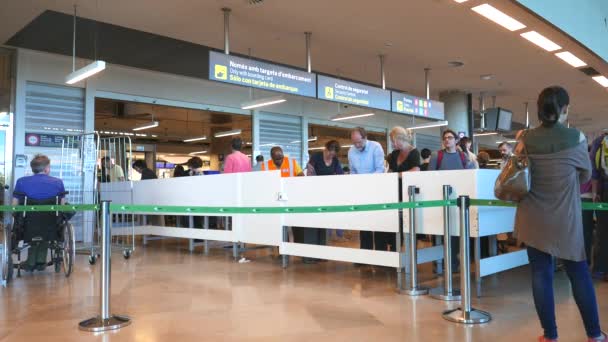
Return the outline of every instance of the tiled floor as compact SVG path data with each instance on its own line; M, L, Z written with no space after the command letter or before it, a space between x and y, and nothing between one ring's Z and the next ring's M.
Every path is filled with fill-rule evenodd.
M347 263L328 262L314 265L302 265L297 258L287 270L281 269L279 259L261 251L251 252L247 255L253 262L242 264L234 263L227 251L213 250L210 256L203 256L200 250L190 255L183 240L153 241L148 247L137 249L130 260L124 260L117 252L113 259L112 286L112 312L132 316L133 324L118 331L97 335L77 330L78 322L96 314L98 310L99 265L89 266L85 256L78 256L76 272L68 279L51 271L22 276L0 292L0 341L180 341L519 341L533 341L541 332L532 303L527 267L484 279L482 298L473 300L474 307L491 312L493 319L489 324L467 327L442 320L441 311L457 306L425 297L415 299L395 293L396 276L393 269L366 267L357 268ZM564 273L558 273L556 279L557 307L561 341L585 341L584 331ZM600 312L604 329L608 328L608 283L597 283ZM427 286L437 285L428 266L422 268L421 279Z

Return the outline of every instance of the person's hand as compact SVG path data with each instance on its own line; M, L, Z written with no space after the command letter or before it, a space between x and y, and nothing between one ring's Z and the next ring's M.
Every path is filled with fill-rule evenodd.
M596 203L597 203L601 202L601 198L600 198L599 194L595 193L591 195L593 196L593 202Z

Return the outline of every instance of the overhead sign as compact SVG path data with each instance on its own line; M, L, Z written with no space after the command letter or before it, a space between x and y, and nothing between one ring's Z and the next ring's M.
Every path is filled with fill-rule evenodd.
M310 97L316 97L316 74L286 67L220 53L214 51L210 51L209 62L209 79L222 82L279 92Z
M357 83L319 75L318 78L318 98L320 99L344 103L390 111L391 105L390 91L379 88Z
M427 117L432 119L443 120L445 119L444 105L442 102L421 98L406 94L392 91L392 111L394 112L408 114L416 116Z

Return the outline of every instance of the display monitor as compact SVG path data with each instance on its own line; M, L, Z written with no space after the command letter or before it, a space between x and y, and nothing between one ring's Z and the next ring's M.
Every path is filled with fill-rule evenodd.
M499 107L494 108L490 108L485 111L485 129L490 131L503 132L507 132L511 131L512 123L512 118L513 114L512 111Z

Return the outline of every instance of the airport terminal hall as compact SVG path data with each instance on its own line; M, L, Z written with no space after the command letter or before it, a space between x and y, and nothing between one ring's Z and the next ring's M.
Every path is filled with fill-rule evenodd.
M608 0L197 0L0 0L0 329L0 342L174 342L178 341L419 342L608 342Z

